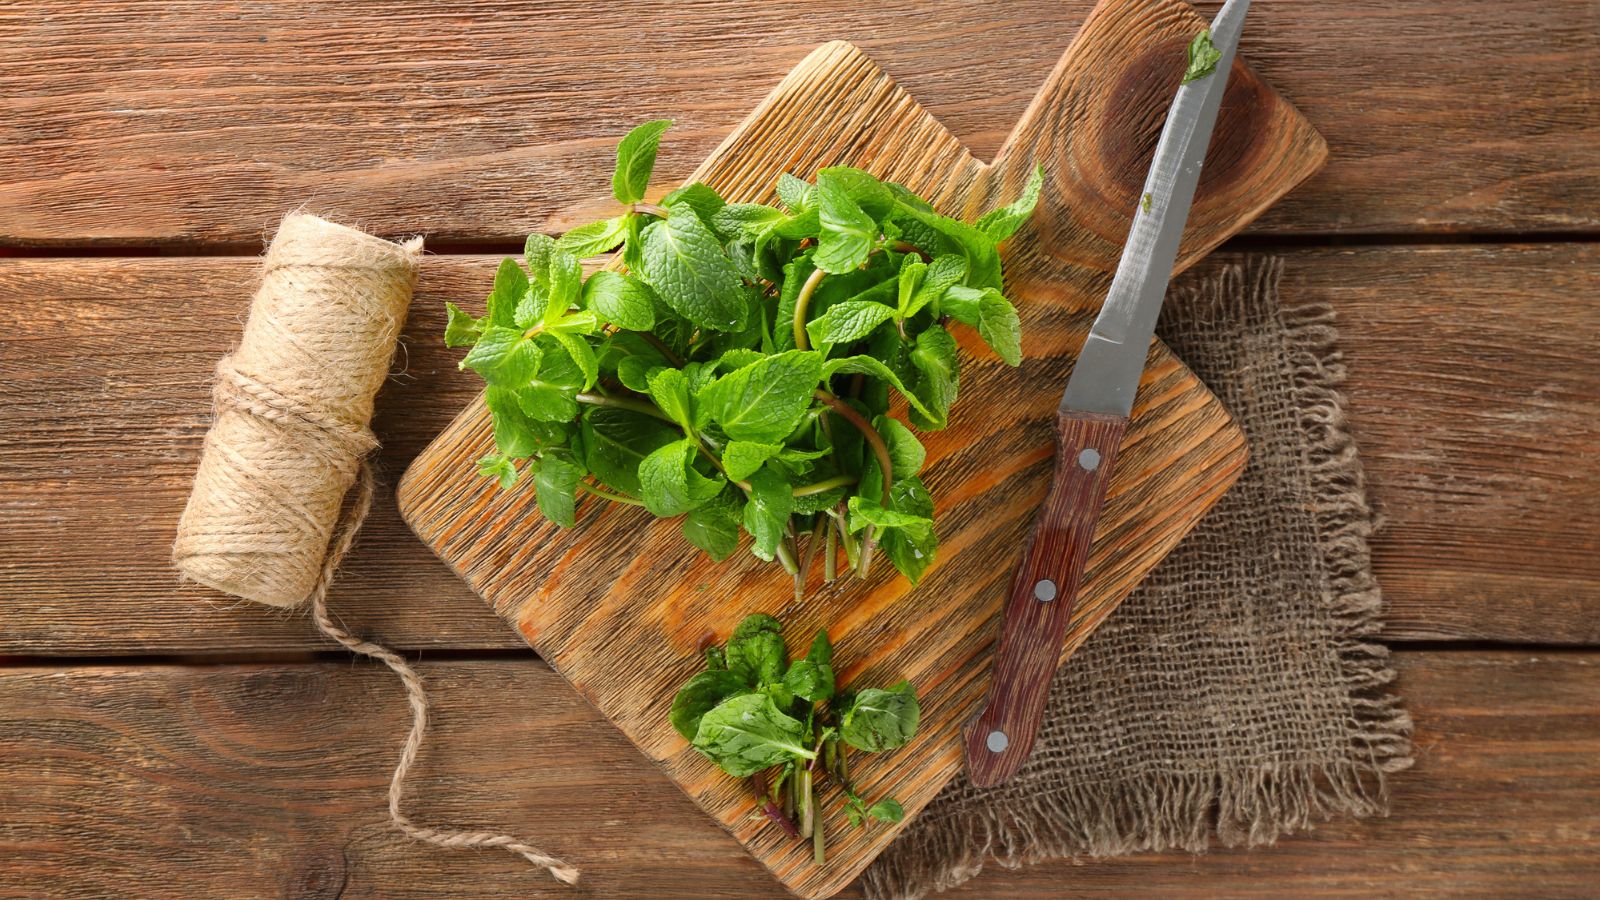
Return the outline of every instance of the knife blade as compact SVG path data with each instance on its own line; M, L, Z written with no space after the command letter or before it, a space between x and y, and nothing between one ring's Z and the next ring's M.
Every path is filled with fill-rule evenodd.
M1085 563L1178 250L1236 51L1249 0L1227 0L1210 27L1211 44L1221 54L1212 73L1180 85L1168 114L1113 282L1066 385L1057 416L1057 447L1052 480L1011 583L983 709L962 729L968 779L982 788L1011 778L1031 754Z

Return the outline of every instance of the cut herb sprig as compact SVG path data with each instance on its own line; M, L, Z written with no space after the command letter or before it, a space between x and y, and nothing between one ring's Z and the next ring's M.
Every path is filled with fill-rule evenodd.
M529 235L522 262L507 259L499 267L482 317L448 304L447 345L471 347L460 364L484 377L497 452L477 462L479 471L508 489L531 480L540 512L560 526L575 525L579 496L643 507L659 517L682 517L683 537L718 561L729 556L748 533L750 552L795 574L797 593L820 555L825 581L835 577L841 553L849 569L864 577L878 551L915 583L937 551L932 500L919 476L927 453L909 425L923 431L945 428L958 393L960 362L951 327L971 327L1006 364L1021 362L1020 322L1004 288L997 246L1025 223L1038 199L1043 176L1036 170L1017 199L970 224L940 215L908 189L851 167L823 168L812 183L784 174L776 184L781 206L728 202L701 182L686 185L651 203L644 197L667 121L654 121L632 130L619 145L612 185L621 213L553 237ZM579 259L615 251L623 267L584 275ZM902 402L907 421L890 414Z
M833 648L825 630L819 629L805 657L789 662L779 622L769 615L748 616L734 630L725 649L713 647L706 654L707 669L691 677L676 695L669 716L672 725L695 749L731 776L750 779L759 817L773 821L792 838L810 841L815 864L825 864L825 817L818 800L824 777L839 787L848 821L857 828L874 821L896 823L905 815L900 803L889 796L870 803L851 783L848 772L849 751L882 752L901 748L916 734L921 710L912 687L906 681L887 689L841 690L832 668Z

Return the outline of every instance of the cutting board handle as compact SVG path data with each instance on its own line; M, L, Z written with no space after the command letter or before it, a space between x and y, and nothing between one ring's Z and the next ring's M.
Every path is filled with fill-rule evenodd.
M974 189L968 217L1016 197L1037 164L1045 172L1045 189L1034 217L1008 248L1010 257L1032 253L1106 273L1113 272L1143 191L1143 182L1167 112L1186 66L1186 46L1204 24L1182 0L1150 0L1130 3L1105 0L1096 5ZM1298 114L1242 61L1235 61L1175 270L1182 270L1265 209L1269 202L1307 173L1306 159L1324 159L1327 147L1312 129L1289 127ZM1262 194L1262 184L1281 186Z

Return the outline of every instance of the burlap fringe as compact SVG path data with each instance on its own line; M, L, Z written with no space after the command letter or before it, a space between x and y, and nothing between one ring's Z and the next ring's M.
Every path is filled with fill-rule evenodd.
M1274 302L1284 325L1286 358L1291 361L1311 480L1321 501L1315 511L1330 577L1322 599L1337 624L1337 649L1355 713L1348 759L1218 773L1136 775L1118 783L1082 785L1039 795L1029 805L1004 813L972 806L954 813L950 826L902 836L914 845L879 861L862 878L869 898L913 900L967 882L990 860L1010 869L1051 859L1104 857L1174 849L1203 853L1214 836L1223 846L1259 846L1337 815L1366 817L1388 813L1387 775L1411 766L1411 717L1385 688L1395 678L1387 648L1368 639L1380 629L1381 592L1371 570L1369 544L1374 520L1366 499L1363 469L1347 425L1341 386L1345 379L1332 306L1317 304L1285 309ZM1227 268L1215 282L1225 296L1256 304L1277 293L1282 265L1278 258L1263 258Z

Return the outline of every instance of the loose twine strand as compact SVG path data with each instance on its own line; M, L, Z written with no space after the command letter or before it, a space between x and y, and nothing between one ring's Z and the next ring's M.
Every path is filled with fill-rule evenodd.
M547 869L554 878L568 885L578 883L579 870L511 835L487 831L476 831L418 826L402 811L401 802L405 781L426 736L429 720L429 703L420 677L400 655L382 645L355 637L333 622L326 608L326 594L339 564L352 545L369 512L374 492L374 480L370 464L364 461L360 468L356 497L341 522L317 583L310 596L313 620L321 632L349 650L381 661L397 674L404 685L413 716L412 724L391 779L388 798L390 820L405 834L416 840L451 849L501 849L520 855L535 865Z
M394 826L413 839L449 849L499 848L520 855L568 885L578 881L578 870L509 834L418 826L401 809L404 784L427 733L429 706L421 679L403 657L381 645L355 637L329 618L326 592L371 509L375 481L367 455L379 445L370 428L374 397L384 379L413 290L421 251L420 238L400 246L310 215L296 213L285 217L266 255L263 274L239 348L219 362L214 393L215 417L173 548L175 562L186 577L245 599L283 608L297 608L310 599L315 624L322 633L353 652L380 660L399 676L405 687L413 721L390 782L388 810Z

